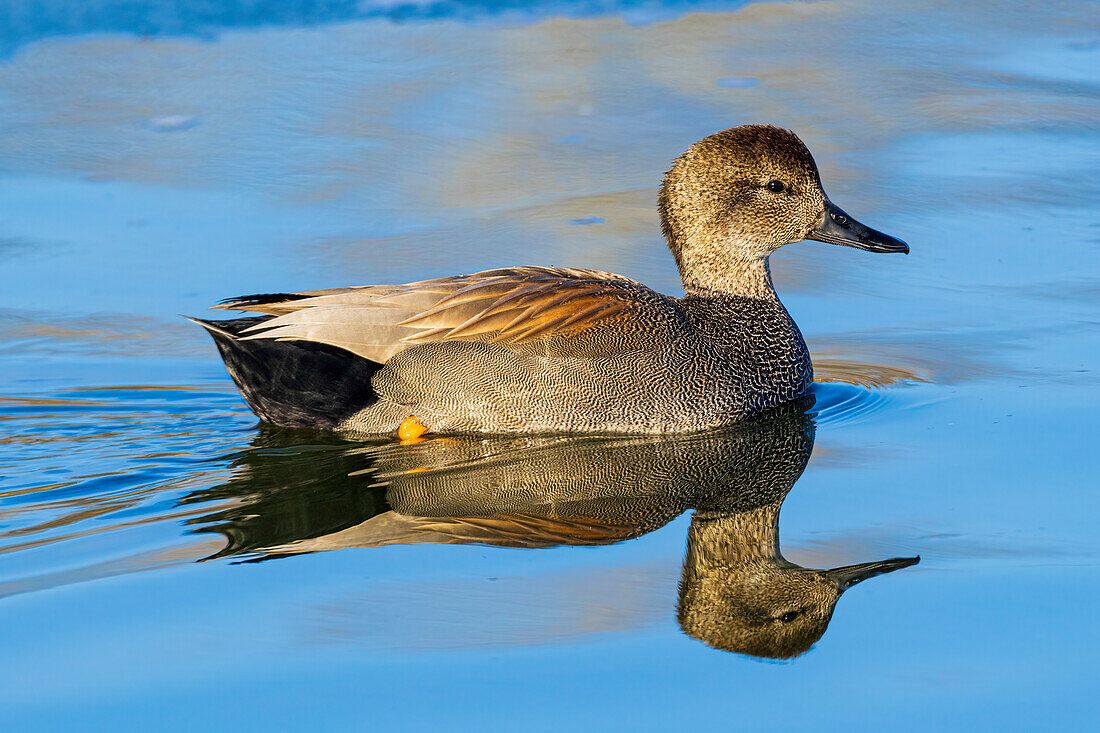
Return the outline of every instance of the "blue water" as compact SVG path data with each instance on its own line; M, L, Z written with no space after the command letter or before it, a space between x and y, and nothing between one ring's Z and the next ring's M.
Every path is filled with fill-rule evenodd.
M0 716L4 729L519 728L972 729L1087 729L1095 718L1100 504L1094 471L1100 318L1100 46L1092 4L885 2L753 3L378 3L26 2L0 9ZM621 272L672 294L680 287L654 214L656 186L671 160L699 136L748 121L792 127L814 152L831 198L863 222L910 242L911 256L887 257L811 242L786 247L772 262L777 288L811 345L820 382L806 412L733 433L683 441L358 443L319 433L260 428L236 394L208 338L183 319L230 295L425 278L512 264L564 264ZM841 596L828 627L807 652L779 661L716 648L684 632L680 583L695 510L745 518L781 505L781 554L801 567L824 568L919 554L921 563L864 582ZM809 463L791 488L744 455L775 455L793 439ZM423 478L441 509L410 488Z

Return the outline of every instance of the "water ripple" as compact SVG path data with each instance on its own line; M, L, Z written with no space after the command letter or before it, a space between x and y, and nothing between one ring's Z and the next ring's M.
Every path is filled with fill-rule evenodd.
M817 400L814 409L819 425L824 424L842 425L865 421L869 417L898 405L898 400L891 392L871 389L858 385L839 383L814 384L813 392Z
M49 576L62 568L131 565L124 559L149 541L149 529L154 530L154 544L163 548L179 543L179 522L205 509L189 507L182 511L176 506L178 498L226 478L226 463L209 459L247 443L254 420L241 412L239 399L229 390L208 387L139 385L75 390L59 393L0 397L0 518L0 580L0 589L29 578Z

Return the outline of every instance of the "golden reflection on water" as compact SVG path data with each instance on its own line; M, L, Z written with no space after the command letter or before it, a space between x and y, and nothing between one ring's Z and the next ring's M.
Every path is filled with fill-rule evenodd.
M875 387L885 387L908 381L928 382L932 380L923 378L916 373L902 367L870 364L843 359L820 358L815 355L814 359L815 381L824 383L837 382L870 388Z

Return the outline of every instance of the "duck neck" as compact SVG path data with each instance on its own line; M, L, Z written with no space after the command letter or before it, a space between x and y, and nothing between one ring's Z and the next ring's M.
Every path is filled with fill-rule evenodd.
M725 349L727 357L746 375L755 375L758 392L745 406L749 411L773 406L802 395L813 382L813 369L808 348L796 324L772 288L766 259L746 263L737 276L703 281L685 279L685 297L680 301L696 333L706 340Z
M743 512L727 514L723 513L698 512L693 516L689 532L687 566L696 566L696 571L712 566L722 566L727 567L758 563L783 563L779 547L778 519L782 501L774 503Z
M679 262L681 277L686 295L702 296L725 295L753 298L773 301L779 299L772 284L769 261L767 257L748 259L733 259L722 262L720 267L715 267L713 262L696 263L686 258Z

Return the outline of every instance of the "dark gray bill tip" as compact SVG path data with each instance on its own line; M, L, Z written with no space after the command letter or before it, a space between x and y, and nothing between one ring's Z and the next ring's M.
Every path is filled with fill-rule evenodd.
M920 560L920 556L904 558L896 558L836 568L825 571L825 575L835 582L841 591L845 590L862 581L875 576L888 573L917 564Z
M873 252L909 254L909 246L901 240L866 226L854 219L828 201L822 221L810 231L806 238L824 242L849 246Z

